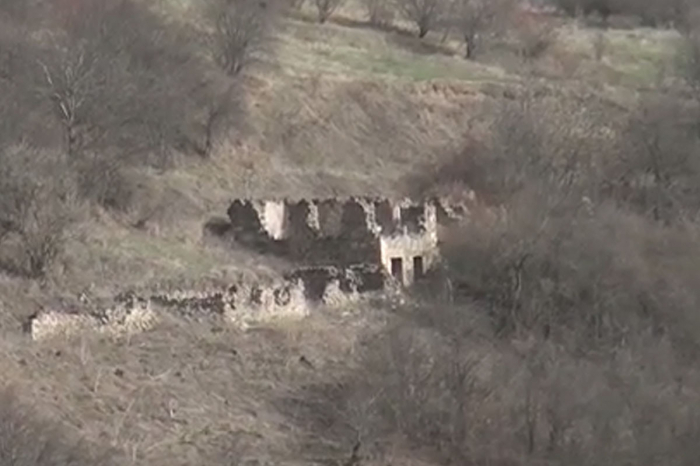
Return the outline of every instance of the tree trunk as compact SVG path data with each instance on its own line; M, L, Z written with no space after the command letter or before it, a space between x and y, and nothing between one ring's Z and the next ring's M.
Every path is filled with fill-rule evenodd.
M469 60L472 59L475 51L476 46L475 48L474 38L469 35L466 35L465 38L466 49L465 52L465 59Z
M447 40L451 31L451 27L449 26L447 26L444 31L440 41L441 44L444 44Z

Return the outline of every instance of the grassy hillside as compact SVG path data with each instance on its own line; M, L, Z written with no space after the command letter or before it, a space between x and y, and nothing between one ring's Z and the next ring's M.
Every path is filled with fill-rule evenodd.
M384 31L367 26L359 4L348 3L325 24L317 24L309 7L282 19L269 50L244 73L246 123L206 159L184 158L167 170L141 169L136 176L135 202L125 212L114 214L93 206L69 240L66 254L48 280L33 280L0 274L0 373L37 411L65 426L66 435L87 439L96 449L113 448L121 464L150 465L240 464L245 465L351 465L353 447L361 440L365 464L439 464L430 453L412 447L425 439L397 434L388 451L372 456L374 438L386 439L384 423L372 424L370 400L386 401L378 388L358 383L382 377L381 364L410 370L385 387L420 389L421 372L429 359L449 347L453 334L423 313L397 314L395 309L369 305L341 310L317 309L308 320L239 332L217 322L195 324L172 319L145 334L114 340L87 335L75 341L33 343L20 331L23 319L43 306L54 306L60 297L72 302L83 289L100 298L126 288L226 278L237 272L275 275L289 267L284 261L263 257L205 236L203 226L209 218L225 215L229 200L240 197L321 197L343 195L397 196L407 192L406 177L428 166L438 166L463 149L466 140L488 140L489 119L499 104L533 87L547 89L562 106L594 101L622 113L632 108L640 92L676 83L674 44L680 37L673 31L645 29L597 31L566 19L558 28L554 45L540 58L523 64L505 44L498 44L477 60L464 60L460 38L431 35L420 41L406 22ZM468 327L468 352L479 357L484 385L507 387L472 403L485 407L471 434L484 446L472 459L476 465L490 452L505 451L506 440L485 434L506 431L504 406L520 406L527 381L519 368L537 357L568 369L547 382L548 395L565 391L559 377L578 377L581 398L600 398L617 410L619 392L612 371L638 375L652 385L663 378L657 366L637 371L637 349L624 348L607 367L570 359L557 344L544 343L531 352L533 341L519 334L512 345L497 341L478 313L470 309L459 325ZM373 344L388 329L417 333L386 350L388 360L372 361L371 355L382 354ZM164 0L156 5L160 12L179 22L187 22L191 11L187 1ZM620 437L639 423L633 406L618 417ZM440 419L398 419L396 432L413 432L408 427ZM375 392L375 398L342 398L348 386ZM593 43L602 33L605 52L596 60ZM603 408L594 424L577 426L584 431L605 425ZM655 392L641 382L639 390L650 400ZM397 411L419 412L414 405L400 405ZM566 411L586 410L586 404L577 404ZM697 393L688 391L686 400L696 401ZM668 371L680 371L674 358ZM501 419L497 430L488 416ZM698 378L689 369L686 380Z

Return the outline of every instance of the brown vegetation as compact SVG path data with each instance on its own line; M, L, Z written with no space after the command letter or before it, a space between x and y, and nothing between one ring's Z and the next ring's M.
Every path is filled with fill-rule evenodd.
M0 463L4 466L106 466L116 463L104 453L100 456L92 454L86 446L73 441L60 430L59 426L40 418L27 406L22 403L16 393L8 387L0 387Z
M318 17L318 21L322 24L326 22L335 11L343 4L344 0L314 0L314 4L316 8Z
M366 10L366 13L370 24L377 27L385 27L390 26L394 17L394 7L390 0L363 0L363 4Z
M554 5L570 16L588 15L598 15L602 20L604 25L609 24L610 17L614 15L633 16L639 18L644 24L654 26L662 26L670 24L680 28L688 25L689 14L694 6L692 0L566 0L549 0Z
M233 76L239 74L261 48L267 44L272 23L279 7L275 1L270 2L255 0L218 0L209 4L207 14L213 26L213 32L210 41L214 56L218 64L228 75Z
M511 16L514 6L513 2L506 0L489 1L481 0L457 0L454 4L452 14L453 29L462 36L466 44L465 57L469 59L474 57L479 50L481 45L489 36L503 31L506 23Z
M700 262L694 184L697 132L686 131L686 115L672 95L660 95L644 100L627 120L613 108L589 100L573 101L531 85L528 92L497 108L490 137L473 143L438 172L421 171L429 186L462 182L476 190L482 201L498 207L501 213L490 222L478 221L459 226L445 237L443 252L456 300L452 307L428 297L422 304L402 310L392 325L365 342L358 371L339 384L308 386L303 391L315 407L294 419L318 436L326 425L338 426L328 437L342 440L347 455L369 462L393 461L397 445L410 446L414 456L435 464L654 464L661 458L668 465L691 464L698 435L698 410L691 408L700 393L695 366L700 355L697 339L700 323L695 312ZM645 175L650 178L640 184L625 181Z
M437 25L443 14L445 14L449 6L449 2L445 0L397 0L397 6L399 11L406 19L414 23L418 29L418 37L422 38Z
M410 58L410 79L427 79L458 63L466 81L376 82L324 77L315 68L273 69L269 75L249 76L248 64L265 54L279 18L277 4L245 0L216 2L196 28L166 19L135 0L71 1L52 11L44 2L0 1L0 283L0 374L21 383L21 395L60 418L60 428L34 419L13 397L0 394L0 464L23 466L100 464L55 430L70 431L128 454L128 464L411 464L588 465L617 464L686 466L697 463L700 385L697 372L700 253L698 221L698 96L680 83L636 93L634 106L614 105L593 90L566 82L544 85L505 73L501 82L479 86L479 63L444 57L415 58L449 48L431 48L428 32L446 28L466 41L468 58L481 59L491 37L509 37L523 61L545 57L560 44L552 22L524 21L508 10L509 2L365 2L371 24L385 26L395 10L417 25L422 42L394 32L382 36L384 57L359 55L363 41L340 24L328 24L303 38L339 67L392 71L406 65L386 51L389 43L419 50L395 55ZM151 219L189 209L194 230L200 232L205 210L222 212L219 201L253 179L276 195L296 182L327 193L378 194L420 160L437 166L410 180L420 194L448 186L477 192L476 202L494 214L443 232L443 273L434 273L447 299L415 294L403 305L390 301L328 315L321 309L303 324L236 332L215 321L192 323L173 318L146 334L115 340L85 337L72 342L29 345L10 313L29 315L41 306L60 311L77 305L73 289L51 274L71 246L82 282L91 285L107 276L120 284L164 282L161 273L173 264L197 276L201 242L182 240L183 221L168 220L176 234L161 243L142 230L133 241L131 224L144 231ZM259 141L237 137L217 160L217 146L242 122L245 91L260 121ZM687 87L698 87L696 32L686 27L680 56ZM224 265L254 269L265 259L227 253L228 244L207 251ZM338 3L318 1L319 20L326 22ZM123 244L124 257L107 266L106 252ZM113 237L79 230L86 218L95 231L116 230ZM342 33L352 37L352 47L331 48ZM122 224L116 210L132 212L137 221ZM606 6L588 6L586 11L613 14ZM600 44L597 60L615 56ZM186 197L177 183L195 187ZM187 251L175 257L168 248Z

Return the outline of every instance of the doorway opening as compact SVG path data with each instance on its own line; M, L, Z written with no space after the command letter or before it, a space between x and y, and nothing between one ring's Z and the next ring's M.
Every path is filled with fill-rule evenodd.
M424 277L424 269L423 260L422 256L416 256L413 258L414 280L417 280L416 281Z
M391 258L391 275L403 285L403 267L402 258Z

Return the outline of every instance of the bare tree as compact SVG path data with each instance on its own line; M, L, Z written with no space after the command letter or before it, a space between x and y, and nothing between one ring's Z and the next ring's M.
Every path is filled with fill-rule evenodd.
M165 27L161 19L139 3L128 0L111 0L107 2L75 2L79 11L57 16L52 48L38 53L34 82L52 108L55 121L59 122L63 131L63 146L77 172L80 190L84 195L103 204L123 206L128 198L129 185L125 171L130 166L147 164L165 166L175 150L209 153L215 137L214 127L221 121L222 109L234 107L237 102L231 86L212 86L213 79L201 80L201 75L216 74L206 61L195 54L190 37L174 26ZM203 126L196 124L202 113L206 113Z
M465 58L470 59L474 57L487 35L497 31L499 27L503 25L503 21L511 12L512 3L507 0L496 0L492 1L482 0L456 0L453 12L453 17L454 29L458 31L464 39L466 45Z
M363 4L370 24L380 27L384 27L390 25L394 17L394 5L388 0L363 0Z
M447 0L396 0L397 8L406 19L414 23L418 29L418 37L423 38L428 32L434 28L444 11L448 6Z
M657 220L670 221L679 216L695 217L700 207L694 200L697 195L696 185L700 174L700 167L697 155L700 145L697 129L697 109L693 104L683 103L671 94L659 94L653 93L641 98L637 108L631 115L624 134L625 149L609 167L610 186L624 202Z
M243 69L263 47L267 42L276 6L274 1L256 0L216 0L209 7L208 14L213 25L213 33L210 39L210 43L216 60L220 67L230 76L234 76L240 73Z
M41 88L46 98L53 104L54 114L63 127L64 135L64 149L70 157L74 157L102 136L101 132L105 130L93 113L95 107L100 105L99 93L103 90L104 82L102 78L104 71L99 69L99 56L96 51L84 43L79 43L60 53L52 52L48 58L53 62L39 61L44 77L44 84Z
M517 52L522 60L527 61L540 57L549 49L556 39L556 31L553 22L547 18L525 13L516 16L509 22L512 26L512 35L514 39Z
M344 2L344 0L313 0L317 10L318 19L321 24L325 23L330 17Z

